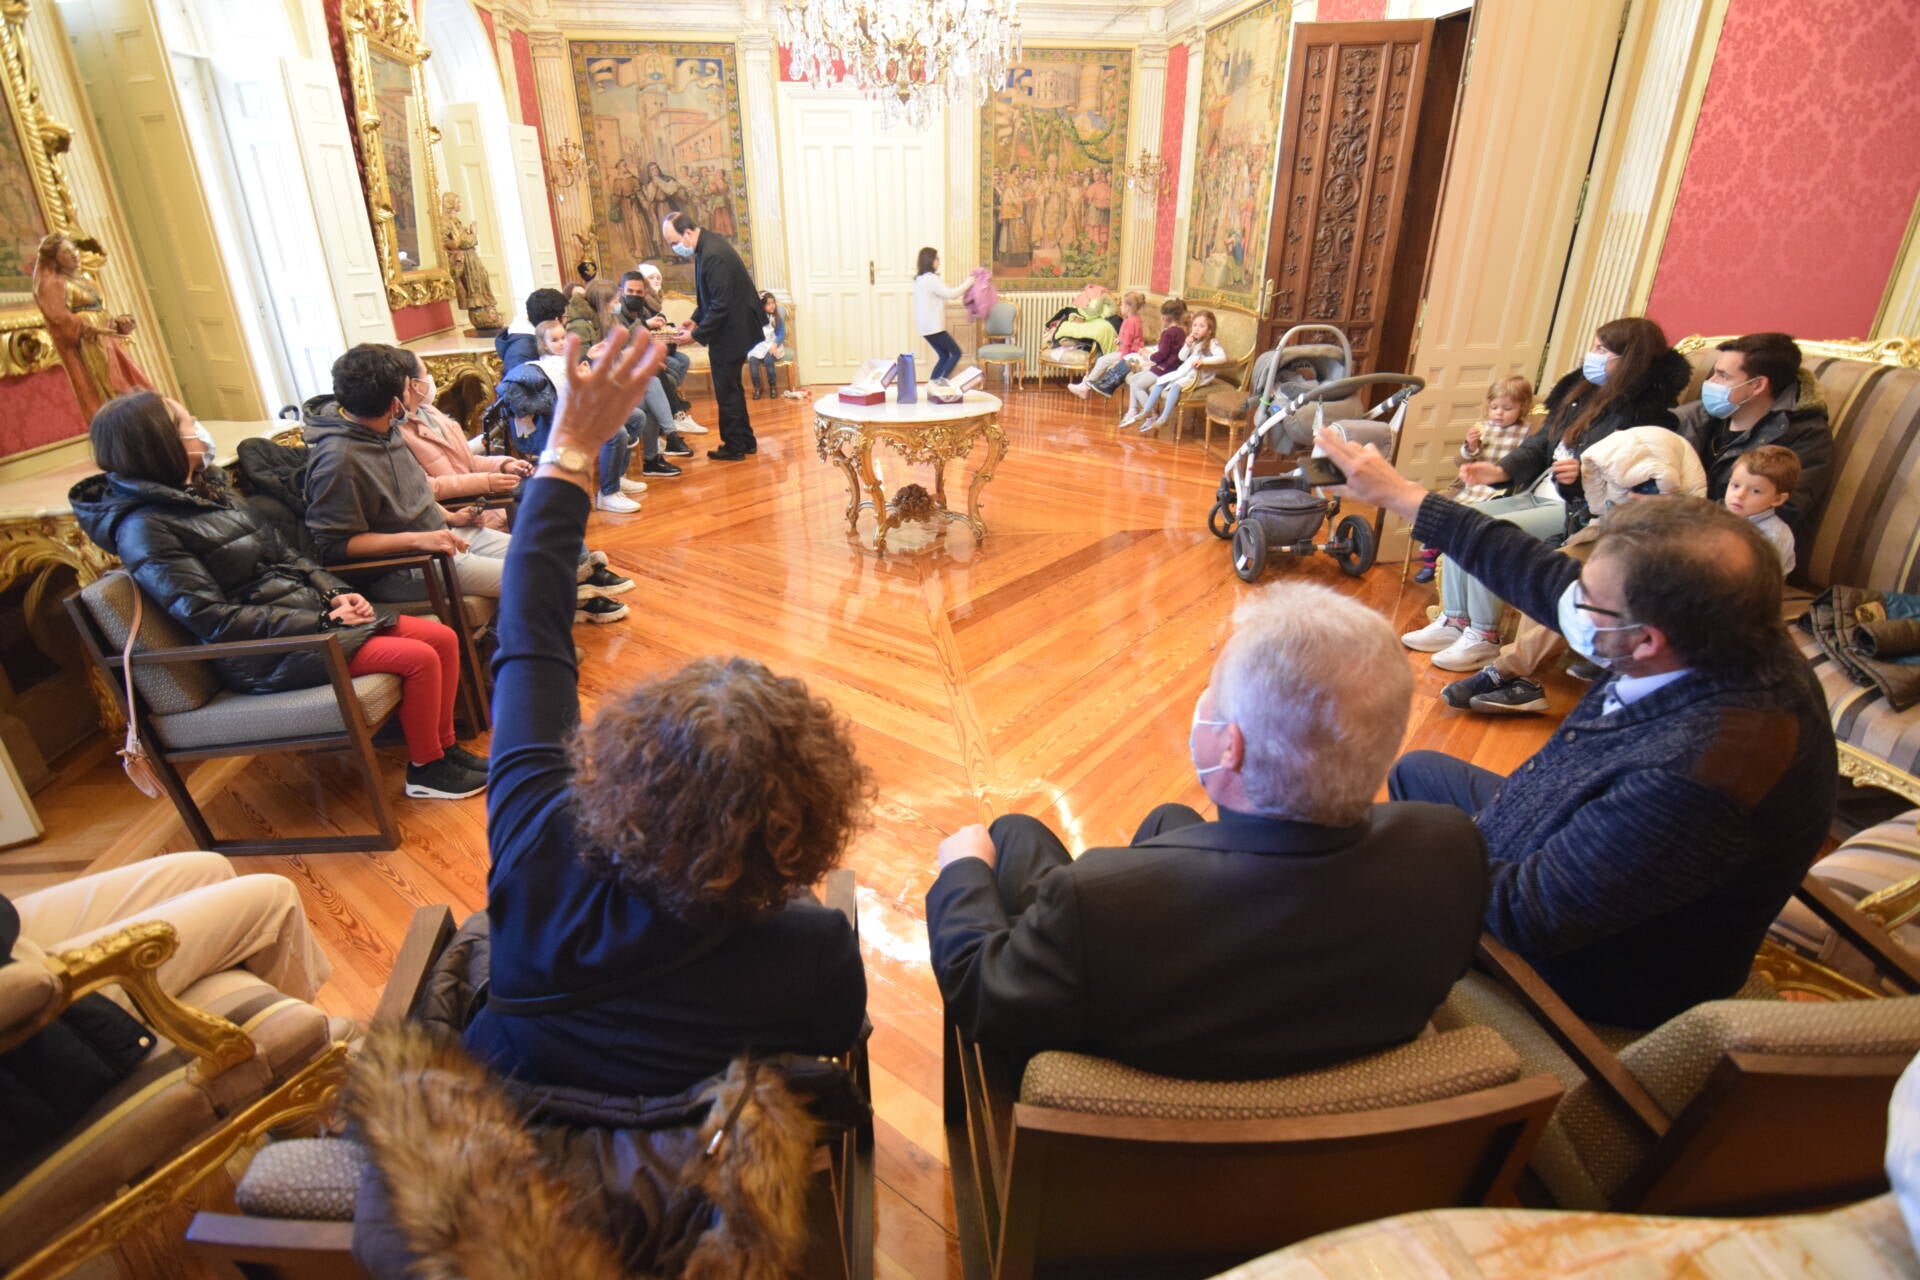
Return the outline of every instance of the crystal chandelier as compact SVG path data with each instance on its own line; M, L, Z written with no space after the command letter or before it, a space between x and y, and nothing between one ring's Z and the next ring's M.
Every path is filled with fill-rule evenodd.
M843 76L884 106L887 119L923 128L939 105L955 103L965 97L970 80L974 99L983 104L1005 80L1008 68L1021 56L1017 0L783 0L776 6L780 39L788 47L790 72L817 87L829 87Z

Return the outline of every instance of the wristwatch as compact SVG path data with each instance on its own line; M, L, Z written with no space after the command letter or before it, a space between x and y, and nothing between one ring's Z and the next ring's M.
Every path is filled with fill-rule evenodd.
M591 474L593 463L591 455L578 449L562 446L549 446L540 453L537 460L539 465L552 465L562 470L582 475Z

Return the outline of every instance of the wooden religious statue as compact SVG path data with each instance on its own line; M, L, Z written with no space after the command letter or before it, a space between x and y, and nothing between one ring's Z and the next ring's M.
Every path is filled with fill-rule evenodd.
M89 420L104 401L132 390L152 389L152 383L128 353L125 339L135 327L133 315L108 316L100 287L81 274L79 254L68 235L53 232L40 242L32 273L34 299L45 320L48 332L71 382L84 417Z
M453 281L457 306L466 309L474 337L497 333L502 325L487 271L477 252L477 234L475 222L460 220L461 202L457 193L446 192L441 195L444 258Z

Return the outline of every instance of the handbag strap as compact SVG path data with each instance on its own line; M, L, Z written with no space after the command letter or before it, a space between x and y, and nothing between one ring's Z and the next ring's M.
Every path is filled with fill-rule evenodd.
M132 576L124 570L116 570L108 574L106 578L120 577L126 580L133 597L132 615L121 653L127 723L126 737L123 752L139 753L141 749L138 737L136 703L134 692L132 661L137 635L143 623L144 594Z

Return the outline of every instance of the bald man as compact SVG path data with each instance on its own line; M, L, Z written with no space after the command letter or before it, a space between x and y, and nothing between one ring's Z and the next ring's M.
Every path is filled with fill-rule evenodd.
M1392 798L1452 803L1475 817L1488 844L1493 881L1485 923L1492 935L1527 958L1576 1012L1598 1022L1648 1028L1702 1001L1730 996L1742 986L1765 930L1818 854L1832 817L1837 759L1825 698L1780 624L1780 581L1775 554L1749 522L1704 499L1660 496L1625 504L1608 513L1585 566L1514 529L1400 477L1382 457L1322 432L1321 447L1347 472L1349 493L1409 519L1416 540L1441 552L1605 670L1542 749L1507 777L1437 752L1408 752L1389 775Z

